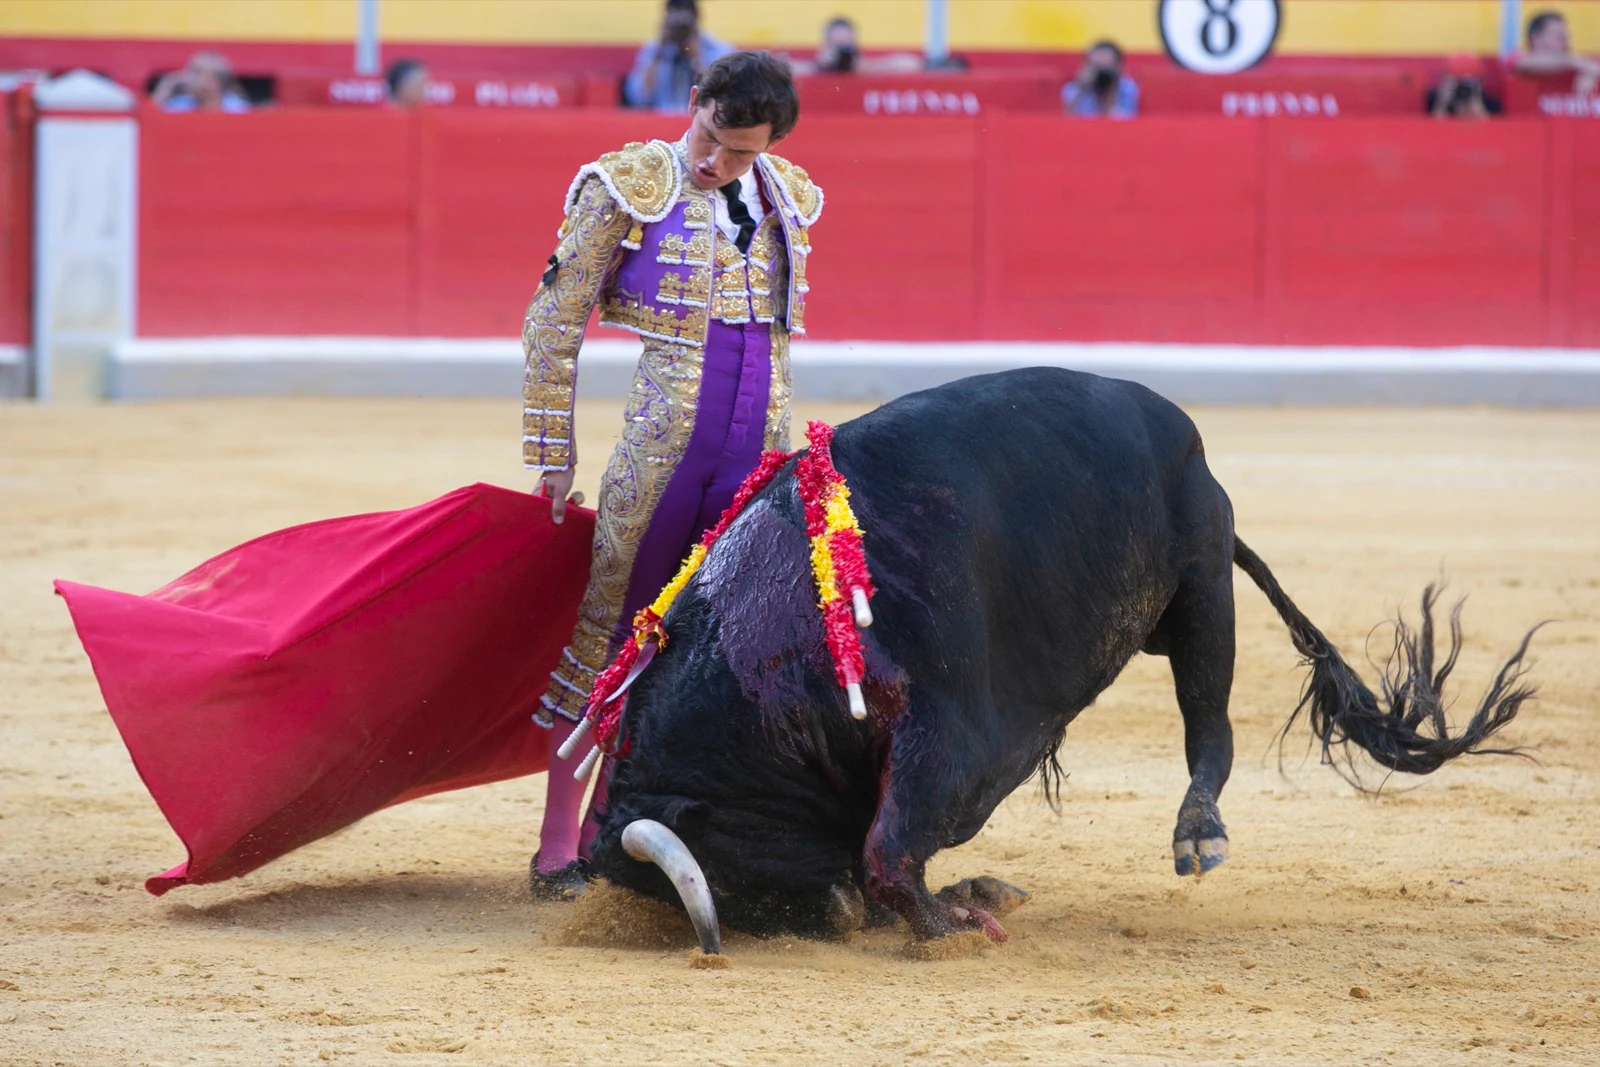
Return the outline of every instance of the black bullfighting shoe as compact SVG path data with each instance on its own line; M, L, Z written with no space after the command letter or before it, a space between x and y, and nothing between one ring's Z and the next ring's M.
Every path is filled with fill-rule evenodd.
M530 862L529 875L530 890L534 899L540 901L571 902L584 892L591 874L589 863L580 858L554 871L540 874L538 867L539 855L537 851Z

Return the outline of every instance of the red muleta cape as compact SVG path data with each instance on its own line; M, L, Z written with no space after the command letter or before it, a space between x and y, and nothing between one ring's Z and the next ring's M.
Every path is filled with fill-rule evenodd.
M145 881L151 893L238 876L385 807L423 796L545 770L549 735L529 719L573 628L589 569L594 513L569 506L564 524L552 524L545 498L479 484L411 509L325 520L272 533L223 553L145 597L58 581L112 717L150 794L188 850L188 861Z

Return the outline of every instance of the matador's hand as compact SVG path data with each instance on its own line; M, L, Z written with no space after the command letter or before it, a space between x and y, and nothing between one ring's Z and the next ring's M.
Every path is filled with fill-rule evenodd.
M583 504L583 494L572 492L575 473L574 466L562 471L546 471L542 473L537 493L551 499L551 518L553 523L559 524L563 522L567 503L571 502L574 506Z

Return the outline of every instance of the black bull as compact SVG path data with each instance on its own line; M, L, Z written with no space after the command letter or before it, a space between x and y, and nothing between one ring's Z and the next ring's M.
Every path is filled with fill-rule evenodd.
M936 851L970 840L1006 796L1038 772L1049 786L1064 729L1140 651L1168 657L1184 725L1190 786L1178 813L1173 849L1179 874L1208 870L1226 857L1227 838L1216 801L1230 773L1233 747L1228 707L1236 651L1232 567L1237 564L1270 599L1311 670L1301 705L1327 757L1350 741L1388 769L1421 774L1482 746L1533 691L1519 682L1526 637L1465 727L1448 732L1440 690L1454 662L1460 632L1452 615L1450 650L1436 666L1429 589L1420 634L1400 626L1380 700L1282 590L1265 564L1235 535L1230 500L1208 469L1197 428L1176 406L1139 385L1058 369L1031 369L977 377L904 397L837 429L833 457L849 484L876 586L873 627L865 631L867 721L852 720L824 643L792 462L728 529L666 620L669 643L631 690L623 723L632 754L616 765L595 851L596 869L616 883L674 903L702 873L712 901L686 900L708 950L716 946L716 917L752 933L838 934L860 923L865 899L900 913L920 939L970 928L1005 936L984 907L993 879L959 899L928 891L924 867ZM698 863L673 882L624 831L638 819L664 823Z

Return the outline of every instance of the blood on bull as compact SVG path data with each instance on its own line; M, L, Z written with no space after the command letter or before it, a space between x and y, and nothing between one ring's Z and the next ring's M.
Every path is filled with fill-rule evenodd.
M719 947L719 922L759 935L841 936L876 915L902 917L919 940L971 929L1006 938L994 914L1023 894L989 877L933 893L924 880L929 858L974 836L1005 797L1036 774L1059 779L1057 756L1066 728L1140 651L1168 658L1183 722L1189 781L1172 840L1177 874L1207 872L1227 858L1228 839L1218 804L1234 755L1228 709L1236 649L1232 567L1245 572L1274 606L1311 673L1284 730L1304 713L1328 763L1353 746L1389 770L1423 775L1462 755L1509 751L1489 744L1534 691L1522 678L1530 631L1466 722L1452 731L1442 691L1456 661L1461 629L1451 615L1447 650L1436 652L1433 588L1424 593L1420 629L1397 622L1395 650L1378 695L1286 594L1264 562L1235 533L1231 502L1208 468L1199 431L1179 408L1138 384L1041 367L978 377L903 397L837 429L832 458L849 485L876 591L862 645L866 718L853 718L833 667L808 563L808 538L794 461L783 467L726 528L663 620L664 646L632 682L617 728L626 757L615 762L594 853L595 869L615 883L687 907L707 952Z

